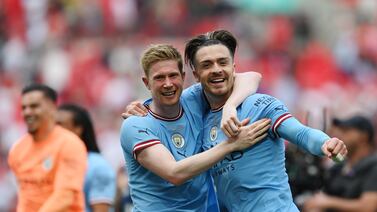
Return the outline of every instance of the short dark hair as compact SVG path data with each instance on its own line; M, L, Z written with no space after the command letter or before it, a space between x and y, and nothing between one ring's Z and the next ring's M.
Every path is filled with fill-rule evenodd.
M23 88L22 91L22 95L23 95L30 92L35 91L39 91L43 93L43 95L55 103L57 103L57 94L55 90L50 87L46 85L42 84L33 83L33 84L28 85Z
M207 33L199 35L191 39L186 43L185 48L185 63L189 65L192 68L196 67L195 66L195 56L197 52L201 47L206 46L221 44L227 47L230 52L233 59L234 59L234 57L237 45L237 41L236 39L229 31L225 30L217 30L215 31L207 32Z
M95 134L93 125L88 111L82 107L75 104L71 104L67 103L68 104L63 104L58 107L58 110L71 112L73 115L73 122L75 126L79 126L82 127L82 134L78 136L83 140L88 152L97 152L99 153L100 151L98 147Z

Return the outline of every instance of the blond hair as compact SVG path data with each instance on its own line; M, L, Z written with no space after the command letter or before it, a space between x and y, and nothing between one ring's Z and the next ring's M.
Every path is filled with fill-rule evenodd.
M172 45L164 44L159 44L155 45L151 45L147 50L146 49L142 55L141 62L142 67L146 76L150 75L149 74L150 67L154 64L161 61L172 60L178 61L177 62L178 66L180 72L182 73L183 67L183 60L181 55L176 48L175 49Z

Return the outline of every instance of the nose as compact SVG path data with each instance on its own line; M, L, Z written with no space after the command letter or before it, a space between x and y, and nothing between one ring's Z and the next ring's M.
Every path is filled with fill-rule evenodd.
M215 63L212 70L213 73L220 73L222 70L221 66L217 63Z
M25 107L23 108L22 109L22 115L25 116L30 115L31 111L30 107Z
M173 85L171 79L170 78L166 78L164 83L164 87L167 88L172 86Z

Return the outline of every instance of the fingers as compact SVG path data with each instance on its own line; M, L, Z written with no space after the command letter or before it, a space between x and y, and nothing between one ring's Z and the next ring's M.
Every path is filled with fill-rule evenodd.
M221 128L228 137L232 137L238 135L239 131L239 128L241 124L235 117L231 117L231 119L227 120L223 125Z
M146 107L139 101L133 101L126 107L125 112L122 113L122 118L126 119L131 116L134 115L139 116L143 116L147 115L148 111Z
M248 123L250 119L248 118L244 120L241 122L235 117L231 117L229 120L225 121L226 122L222 124L221 128L227 137L234 137L238 135L239 133L240 127L247 124Z
M250 122L250 118L245 118L247 119L242 120L240 124L240 126L245 126Z
M325 142L324 146L323 151L328 157L332 159L336 162L340 162L343 161L348 152L344 142L336 138L331 138L331 139L326 142Z
M263 118L265 119L261 119L255 122L252 125L250 125L254 127L256 132L259 131L263 129L271 123L271 120L269 119Z
M268 133L264 133L254 139L252 143L252 145L256 144L263 140L263 139L267 137Z

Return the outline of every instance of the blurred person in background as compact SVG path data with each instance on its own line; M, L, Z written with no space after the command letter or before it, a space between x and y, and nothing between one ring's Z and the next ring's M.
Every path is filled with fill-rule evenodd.
M116 186L116 179L115 172L108 162L101 156L97 143L93 125L88 111L82 107L74 104L63 104L58 107L57 119L57 124L71 131L81 138L85 145L88 153L88 169L85 177L84 188L86 211L89 212L109 212L115 200Z
M332 134L337 137L343 140L347 146L348 150L348 157L343 163L334 165L325 175L323 191L314 195L305 202L304 210L309 212L314 211L361 211L365 212L370 211L377 211L377 157L374 138L374 127L369 119L363 116L356 115L346 119L333 119Z
M84 202L83 187L85 173L87 164L86 159L87 154L83 143L78 136L68 130L56 125L55 115L56 111L57 94L53 89L45 85L39 84L33 84L23 88L21 101L22 107L22 115L27 127L28 133L22 137L19 141L14 144L9 153L8 160L9 165L16 177L19 185L17 211L37 211L41 212L60 211L84 211Z
M116 212L131 212L132 210L132 199L131 199L129 187L128 182L129 181L126 167L125 166L121 166L118 170L117 175L117 189L114 208Z
M145 75L142 80L151 93L152 99L147 100L144 104L148 113L145 117L131 116L124 121L121 128L121 143L126 162L130 188L135 211L218 211L217 202L213 188L212 180L206 171L216 163L221 160L229 153L247 148L264 138L270 122L266 119L258 121L247 127L241 127L239 134L236 138L228 140L206 152L202 152L202 115L205 111L192 102L198 101L192 96L190 90L182 93L184 80L183 63L181 55L173 46L161 44L153 45L143 53L141 60ZM249 89L255 90L260 80L257 76L256 82L248 81ZM247 88L234 93L238 95L249 93ZM240 100L236 98L229 98L228 104L233 104L233 100ZM188 88L196 90L197 86ZM246 125L247 120L241 124Z

